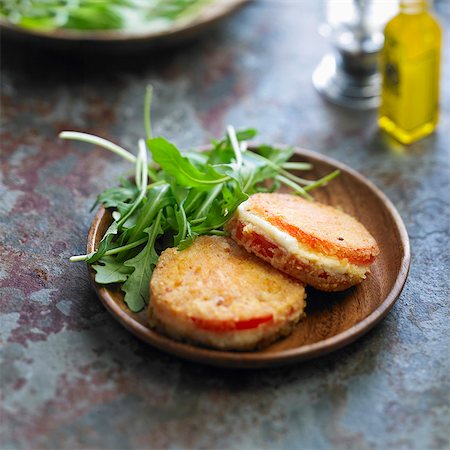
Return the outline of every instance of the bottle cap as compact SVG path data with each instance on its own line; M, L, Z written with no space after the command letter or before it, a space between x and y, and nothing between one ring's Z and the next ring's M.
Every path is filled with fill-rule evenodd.
M426 10L432 2L432 0L400 0L400 9L402 12L409 13L417 13Z

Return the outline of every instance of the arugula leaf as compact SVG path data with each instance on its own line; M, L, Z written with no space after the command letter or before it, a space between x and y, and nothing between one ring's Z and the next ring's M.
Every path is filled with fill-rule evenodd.
M198 236L198 234L194 232L191 232L188 236L179 243L177 248L178 248L179 251L185 250L187 248L191 245L192 245L195 240Z
M191 163L197 168L201 170L202 169L204 164L209 162L208 161L208 155L197 151L190 151L186 152L181 152L182 155L188 158Z
M178 246L180 242L184 241L186 238L186 236L190 234L190 227L186 217L185 211L182 204L177 207L175 207L174 212L178 230L178 233L174 237L174 241L173 245Z
M137 195L138 191L135 185L127 180L121 179L121 186L110 188L105 190L100 194L98 196L94 204L91 209L91 211L99 204L103 204L104 207L109 208L113 208L118 206L118 205L126 203L135 199Z
M256 129L250 128L246 129L236 131L236 136L238 141L246 141L252 139L258 134ZM231 142L228 133L222 140L218 141L213 141L213 145L220 147L225 145L229 147L231 146Z
M155 186L147 193L146 202L139 213L137 221L129 238L130 243L141 238L145 228L147 228L157 213L170 203L170 200L167 196L169 185L167 184Z
M120 203L124 203L134 199L136 195L137 190L133 188L133 190L121 187L106 189L102 194L99 195L96 204L101 203L107 208L117 207Z
M114 236L118 234L118 227L116 222L113 222L109 227L99 244L98 248L95 252L91 254L87 260L87 262L91 264L96 261L100 259L111 246L112 240Z
M238 141L246 141L254 138L257 134L257 130L252 128L248 128L248 129L241 130L237 130L236 133L236 134Z
M155 250L155 243L157 236L164 233L160 225L162 212L161 209L151 227L144 230L149 236L147 243L140 253L131 259L127 260L123 264L127 267L134 269L131 274L123 285L122 290L125 294L124 300L132 312L139 312L148 303L149 297L149 285L151 276L158 259L158 256Z
M294 149L291 147L281 147L277 148L267 145L262 145L258 147L257 153L277 165L281 165L281 163L285 162L290 159L294 152Z
M237 207L243 202L248 199L249 196L240 189L236 189L232 191L225 185L222 190L222 195L223 199L221 203L222 213L225 216L229 214L230 212L234 212Z
M228 177L221 174L215 170L213 166L205 164L203 173L191 163L188 158L183 156L177 147L162 137L147 140L147 145L151 152L154 160L168 174L172 175L180 186L196 187L207 190L213 185L221 183L228 180Z
M96 264L92 265L92 267L96 272L95 281L100 284L106 284L122 282L126 281L128 277L132 272L132 268L125 266L122 262L118 262L112 257L104 257Z
M191 190L188 195L187 199L186 199L184 204L186 213L188 214L197 209L202 202L204 197L205 197L205 192L196 190Z
M217 201L212 204L207 216L205 220L200 224L196 225L191 228L193 232L199 235L208 234L210 230L214 230L223 227L231 218L234 212L235 208L225 214L222 211L221 202Z

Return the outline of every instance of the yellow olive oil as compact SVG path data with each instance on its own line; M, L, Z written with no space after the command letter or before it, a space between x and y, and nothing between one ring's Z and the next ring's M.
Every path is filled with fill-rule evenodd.
M427 0L401 0L399 14L389 21L385 29L385 42L381 57L381 68L383 79L380 113L378 121L380 128L399 141L404 144L409 144L430 134L434 131L438 122L439 108L439 78L441 35L439 24L429 12Z

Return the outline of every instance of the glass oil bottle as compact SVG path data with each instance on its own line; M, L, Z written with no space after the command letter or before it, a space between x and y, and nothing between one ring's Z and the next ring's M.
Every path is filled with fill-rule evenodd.
M434 131L438 123L439 107L439 79L441 32L438 22L428 11L428 2L424 0L400 0L400 13L389 21L385 28L385 42L381 58L381 66L383 81L380 112L378 121L380 128L403 144L409 144L430 134Z

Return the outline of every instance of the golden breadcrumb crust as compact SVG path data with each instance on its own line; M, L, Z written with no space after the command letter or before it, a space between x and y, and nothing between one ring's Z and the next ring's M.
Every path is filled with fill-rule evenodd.
M340 258L345 258L354 263L359 264L371 263L379 253L376 241L361 223L349 215L333 207L316 202L312 202L295 195L285 194L261 194L252 195L246 203L246 210L257 215L279 229L289 234L303 244L322 254L336 256Z
M359 283L364 280L365 275L354 274L349 271L343 273L330 270L326 270L323 266L318 265L300 258L262 236L253 232L246 232L244 223L237 220L233 220L228 227L233 239L248 251L271 264L272 266L304 283L322 291L335 292L344 290Z
M235 350L247 350L270 343L282 335L287 334L303 315L305 304L305 292L303 284L280 272L261 260L242 249L229 238L213 236L203 236L196 239L192 246L182 251L173 248L165 250L161 255L152 277L150 285L149 323L174 338L191 341L215 348Z

